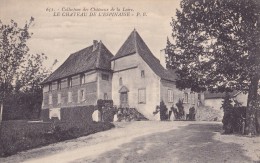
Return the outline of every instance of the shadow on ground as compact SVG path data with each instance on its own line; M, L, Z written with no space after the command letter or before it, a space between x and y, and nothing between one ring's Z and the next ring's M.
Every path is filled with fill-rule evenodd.
M208 162L212 163L213 162L219 163L220 162L252 162L252 160L244 154L245 152L242 148L242 146L234 143L224 143L213 138L215 134L220 134L222 125L220 124L213 123L211 124L193 124L180 128L176 130L172 130L168 132L153 134L135 139L129 143L121 145L118 149L99 155L97 158L89 159L82 159L74 161L76 162L179 162L183 163L198 162L198 163L203 162L203 163Z

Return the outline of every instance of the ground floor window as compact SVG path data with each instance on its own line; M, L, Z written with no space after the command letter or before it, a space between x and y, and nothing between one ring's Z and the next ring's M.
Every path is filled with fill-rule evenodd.
M85 92L82 88L82 90L78 90L78 103L86 101L85 100Z
M193 91L191 94L191 103L194 104L195 104L196 99L195 98L195 93Z
M183 102L186 103L188 103L188 93L185 92L184 94L184 98Z
M61 93L58 93L58 98L57 103L60 104L61 104Z
M72 92L68 92L68 103L71 103L72 101Z
M52 94L49 94L49 105L50 105L54 104L52 102Z
M173 90L169 89L168 90L168 102L173 102Z
M141 103L146 103L146 89L139 89L138 92L138 102Z

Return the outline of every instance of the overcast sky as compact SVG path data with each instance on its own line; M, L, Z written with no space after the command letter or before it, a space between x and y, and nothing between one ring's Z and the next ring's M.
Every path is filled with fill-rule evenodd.
M70 54L92 45L93 40L101 40L110 51L115 55L115 54L134 28L137 30L155 56L158 57L161 49L165 48L167 36L171 38L171 25L170 27L171 18L175 16L176 8L179 8L179 0L95 0L65 0L61 1L55 0L43 0L39 1L33 0L0 0L0 20L6 24L12 19L18 23L18 25L23 26L25 22L29 20L31 16L35 18L35 20L31 30L34 34L29 42L29 46L32 53L45 53L48 57L48 61L44 64L49 67L55 59L58 59L58 64L53 68L56 68L63 63ZM95 8L95 10L100 9L107 9L111 10L111 8L128 9L134 9L130 12L130 16L111 17L105 16L89 16L90 11L83 12L83 8L88 9ZM88 16L62 16L62 14L67 14L67 12L61 10L64 9L81 9L80 15L84 12ZM60 16L54 16L54 11L48 12L47 9L54 10L56 13L60 11ZM135 16L139 13L142 14L144 13L148 16Z

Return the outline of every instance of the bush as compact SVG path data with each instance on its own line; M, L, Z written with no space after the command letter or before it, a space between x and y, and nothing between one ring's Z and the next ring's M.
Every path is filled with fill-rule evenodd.
M134 108L118 108L118 110L117 115L119 123L121 121L136 121L147 120L147 118L146 118Z
M97 102L97 107L98 109L101 113L101 117L102 121L107 122L113 122L114 116L116 113L116 109L117 108L113 107L113 100L105 100L99 99Z
M0 138L0 143L2 143L0 147L0 156L8 156L14 154L18 152L45 145L62 141L76 138L82 136L84 136L98 132L107 130L113 128L114 126L113 124L105 122L95 122L91 123L73 122L65 122L43 123L32 123L17 121L10 122L2 122L0 130L1 133Z
M160 118L163 122L163 120L168 120L168 116L167 112L168 110L163 100L162 102L161 100L160 105Z
M189 114L187 114L186 119L186 120L190 120L194 121L195 119L195 109L196 108L192 107L189 109Z
M177 103L176 104L177 108L173 107L171 107L171 109L174 114L176 120L181 120L185 118L185 113L183 104L183 100L179 99Z
M224 111L224 116L222 121L223 125L223 129L225 134L237 133L241 133L244 134L244 130L246 113L246 107L234 107L230 98L230 94L226 94L223 102L222 107Z
M114 118L114 116L117 112L117 109L114 107L103 107L102 110L102 118L103 122L113 122Z

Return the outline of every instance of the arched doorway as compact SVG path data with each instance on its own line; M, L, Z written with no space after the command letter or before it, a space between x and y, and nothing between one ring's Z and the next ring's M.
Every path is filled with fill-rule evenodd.
M119 91L120 97L120 107L125 108L129 106L128 103L128 93L129 91L127 87L124 86L123 85Z

